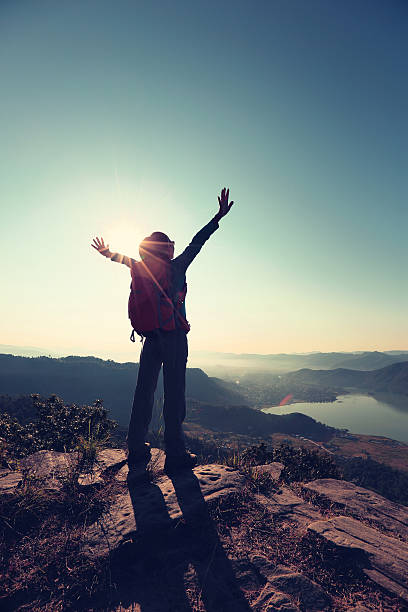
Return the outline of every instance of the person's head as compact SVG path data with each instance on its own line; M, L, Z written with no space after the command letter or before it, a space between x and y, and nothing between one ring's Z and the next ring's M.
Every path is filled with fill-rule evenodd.
M139 246L139 252L140 256L143 260L149 257L158 258L166 260L171 260L174 255L174 242L170 240L168 236L161 232L153 232L151 235L143 239Z

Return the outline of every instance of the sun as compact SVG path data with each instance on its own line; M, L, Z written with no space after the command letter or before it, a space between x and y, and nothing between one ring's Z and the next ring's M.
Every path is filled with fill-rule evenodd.
M121 221L116 221L106 228L106 236L104 236L105 242L107 242L111 251L120 253L138 259L139 257L138 246L144 236L140 227L136 224L128 220L119 220Z

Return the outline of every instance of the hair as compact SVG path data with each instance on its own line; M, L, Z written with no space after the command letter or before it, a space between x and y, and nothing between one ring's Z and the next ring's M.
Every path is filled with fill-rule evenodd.
M169 251L169 247L175 244L167 235L161 232L153 232L151 235L143 239L139 246L139 253L142 260L149 256L158 257L162 259L170 259Z

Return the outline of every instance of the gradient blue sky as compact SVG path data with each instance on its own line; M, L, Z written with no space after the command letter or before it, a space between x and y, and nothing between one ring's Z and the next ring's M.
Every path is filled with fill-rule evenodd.
M0 343L39 346L70 352L118 356L129 351L127 309L129 278L127 269L104 259L90 248L91 237L102 234L113 249L136 257L139 239L158 229L175 239L177 254L217 210L217 196L223 185L229 186L236 204L189 270L187 304L191 349L262 353L408 348L407 233L407 109L408 5L405 1L327 0L149 2L118 0L4 2L0 3L1 143L1 265Z

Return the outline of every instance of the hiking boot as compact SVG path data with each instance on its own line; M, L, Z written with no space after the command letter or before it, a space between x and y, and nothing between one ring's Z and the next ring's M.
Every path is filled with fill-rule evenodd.
M145 484L149 483L151 480L150 476L146 468L145 464L142 463L137 466L130 468L127 475L127 482L128 486L133 486Z
M167 475L174 474L180 471L194 468L197 464L197 455L187 452L182 455L174 455L166 456L164 467L164 471Z
M151 454L150 445L151 444L145 443L143 447L139 450L135 451L136 450L129 450L127 461L129 470L133 468L138 466L139 464L144 462L147 466L151 458Z
M144 445L146 446L139 451L129 451L128 458L128 470L129 468L127 479L128 483L133 484L148 482L149 480L149 476L147 470L147 466L151 458L150 445L146 444Z

